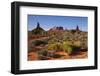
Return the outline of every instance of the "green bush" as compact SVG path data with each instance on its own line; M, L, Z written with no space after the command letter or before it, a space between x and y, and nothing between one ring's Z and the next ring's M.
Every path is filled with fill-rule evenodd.
M63 42L62 46L63 50L69 54L71 54L73 50L73 47L66 42Z
M73 50L73 47L71 45L70 46L68 42L62 42L64 43L59 43L51 44L48 46L48 50L53 50L60 51L64 51L69 54L71 54Z
M59 51L57 50L62 50L62 46L61 45L63 44L59 43L55 43L53 44L49 44L47 49L50 50L54 50Z
M65 41L61 43L50 44L48 45L47 50L51 51L50 50L60 51L64 51L69 54L71 54L75 51L80 50L80 46L76 45L73 45L69 42Z

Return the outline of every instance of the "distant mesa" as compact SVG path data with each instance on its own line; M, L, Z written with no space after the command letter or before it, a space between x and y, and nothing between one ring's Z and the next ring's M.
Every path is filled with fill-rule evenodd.
M48 31L63 31L64 30L62 26L57 26L56 28L56 26L52 28Z
M48 33L52 32L56 33L60 32L67 31L67 29L65 29L61 26L56 26L52 28L51 28L47 31L46 31L41 27L39 22L37 22L37 24L36 28L31 31L33 35L34 34L37 35L35 34L39 35L43 35L47 33L48 31ZM69 30L72 31L73 33L77 32L80 32L79 26L77 24L76 29Z
M37 23L37 27L36 28L32 30L32 34L44 34L46 31L44 29L40 27L40 23L38 21Z
M63 30L63 27L59 26L59 27L54 28L57 30Z
M56 26L52 28L48 31L63 31L64 30L62 26L57 26L56 28ZM71 30L80 31L79 26L77 24L76 29L73 29ZM69 29L64 29L67 30Z

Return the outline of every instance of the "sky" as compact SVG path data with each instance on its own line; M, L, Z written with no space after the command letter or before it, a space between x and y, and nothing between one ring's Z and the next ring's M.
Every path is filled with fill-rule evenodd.
M28 19L28 30L30 31L35 28L36 28L37 24L37 22L39 22L41 27L45 30L47 31L48 30L51 28L55 27L56 26L61 26L65 29L69 29L68 30L72 29L76 29L77 24L78 25L80 30L85 31L89 30L88 29L88 17L84 17L72 16L59 16L45 15L28 15L27 19L28 17L27 21Z

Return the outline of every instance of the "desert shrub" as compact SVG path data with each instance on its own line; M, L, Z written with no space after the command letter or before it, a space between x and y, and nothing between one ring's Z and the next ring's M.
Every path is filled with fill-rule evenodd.
M80 46L79 45L75 45L67 41L65 41L61 43L49 44L47 49L50 51L51 50L60 51L64 51L69 54L72 54L74 51L79 50Z
M59 58L65 55L54 54L52 57L55 58Z
M64 43L59 43L51 44L48 46L48 50L52 50L61 51L61 50L67 52L65 53L71 54L73 50L73 47L67 42L62 42Z
M81 46L81 42L79 41L74 41L74 46L76 47L80 47Z
M40 56L42 55L38 56L38 59L41 60L47 60L48 58L44 56Z
M71 30L71 32L73 35L76 31L77 30Z
M42 44L45 45L47 44L47 41L39 40L35 40L37 41L31 42L36 46L38 46Z
M53 38L51 39L50 39L48 43L50 44L54 44L56 41L57 40Z
M67 42L63 42L63 50L69 54L71 54L77 51L80 51L81 47L80 44L71 44Z
M75 52L80 51L81 47L82 46L74 46L76 45L72 46L74 51L72 52Z
M49 44L48 46L48 50L54 50L59 51L57 50L62 50L62 44L60 43L56 43L52 44Z
M69 54L71 54L73 50L73 47L66 42L63 42L62 46L63 50Z
M74 50L73 47L74 46L69 46L68 48L68 52L67 50L68 54L72 54Z
M43 56L47 56L47 52L48 54L47 50L43 49L42 50L38 52L38 54Z
M48 58L46 58L48 54L47 50L44 49L38 52L38 59L41 60L46 60Z

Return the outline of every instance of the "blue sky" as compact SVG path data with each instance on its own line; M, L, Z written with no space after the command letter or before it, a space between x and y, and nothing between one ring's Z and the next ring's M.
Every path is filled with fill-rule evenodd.
M69 29L68 30L72 29L76 29L77 24L78 25L80 29L80 30L85 31L89 30L88 29L88 17L84 17L72 16L57 16L43 15L28 15L28 30L32 30L32 29L36 28L37 24L37 22L39 22L41 27L45 30L49 30L49 29L54 27L57 26L61 26L65 29Z

